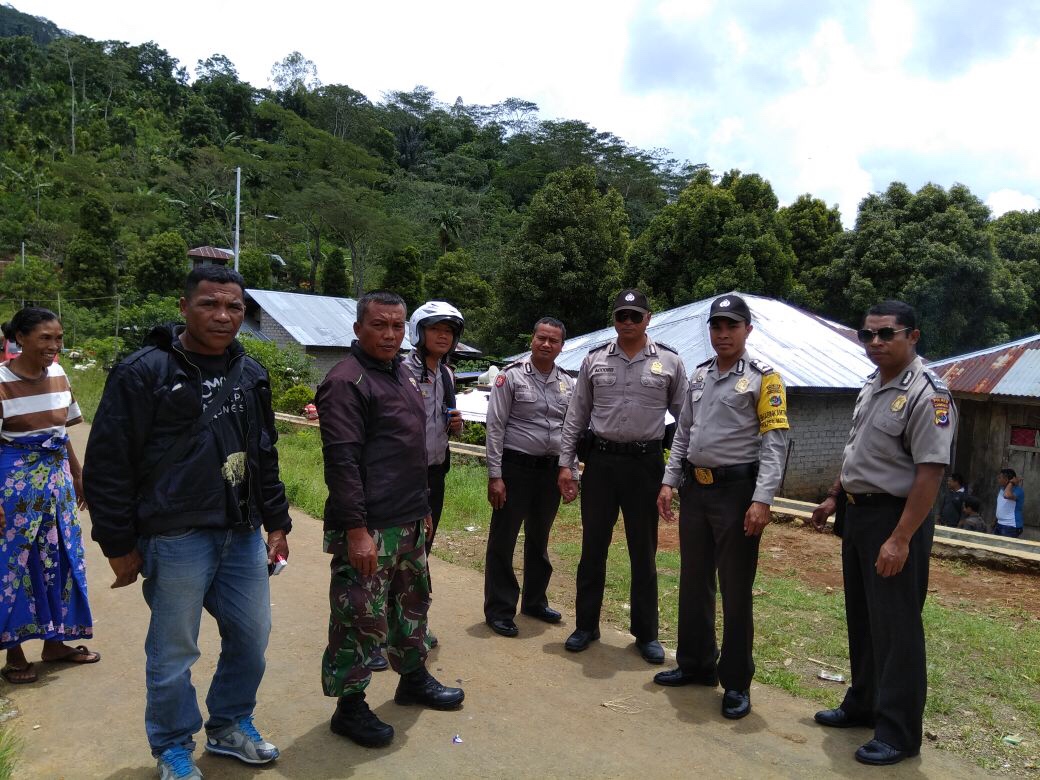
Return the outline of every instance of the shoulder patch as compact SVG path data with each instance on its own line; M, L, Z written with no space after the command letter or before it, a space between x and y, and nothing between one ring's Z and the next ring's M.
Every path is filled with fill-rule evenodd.
M662 342L656 341L654 343L658 348L663 350L668 351L674 354L678 354L677 350L672 346Z
M948 385L930 368L925 368L923 372L925 376L935 390L949 394L950 392Z
M771 366L758 359L750 359L749 363L754 369L763 374L773 373L776 370Z

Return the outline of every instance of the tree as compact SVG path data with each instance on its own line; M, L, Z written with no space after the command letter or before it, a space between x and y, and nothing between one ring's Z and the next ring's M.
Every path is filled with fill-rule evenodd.
M452 303L468 317L479 310L486 310L493 301L494 289L476 272L474 258L465 250L457 250L440 255L434 266L425 276L426 297L431 300L442 300Z
M621 196L613 188L602 194L596 186L596 171L588 165L550 175L545 184L533 197L519 234L507 250L496 283L495 348L507 351L522 347L533 323L542 316L556 316L565 322L570 332L580 334L601 327L607 322L610 301L621 286L621 264L628 246L628 219Z
M65 281L69 284L73 295L80 299L95 299L97 307L107 306L109 302L104 299L114 295L118 271L115 261L115 230L112 220L112 213L108 206L98 195L91 193L84 200L79 214L80 229L66 249L63 268Z
M350 286L346 271L345 258L342 250L336 248L327 256L321 266L321 291L323 295L337 297L350 297Z
M405 300L408 310L411 311L424 302L424 289L419 250L412 246L408 246L392 253L386 263L386 270L382 284L383 288L396 292Z
M18 261L13 262L6 267L0 281L3 285L4 297L13 300L23 301L29 305L40 303L40 305L51 306L51 302L57 298L61 290L60 280L57 269L53 263L33 256L26 256L24 266Z
M266 290L272 287L272 272L271 263L272 259L269 254L256 249L247 249L241 251L239 255L239 268L248 288Z
M638 287L662 305L672 307L732 290L783 298L791 291L796 260L790 245L789 234L777 214L778 202L769 183L757 174L726 173L716 185L707 170L700 172L675 203L664 207L633 243L627 259L625 278L627 284Z
M792 299L809 309L818 310L822 303L822 293L817 282L818 270L826 266L834 259L839 239L843 233L840 212L836 205L828 208L825 202L808 194L803 194L791 205L780 209L779 217L790 236L790 243L796 259L796 285L791 294Z
M458 240L461 234L462 226L462 219L457 209L452 209L441 213L438 220L437 231L438 243L441 249L442 254L446 253Z
M175 231L166 231L150 237L140 251L133 270L137 289L142 293L171 294L180 288L189 269L187 258L188 247L184 239Z

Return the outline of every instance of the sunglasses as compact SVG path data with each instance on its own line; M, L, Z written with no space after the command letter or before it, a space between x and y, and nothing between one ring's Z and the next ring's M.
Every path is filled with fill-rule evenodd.
M640 312L629 310L620 310L614 313L614 318L616 322L621 322L630 321L635 324L643 323L644 318L644 314Z
M876 336L881 342L889 342L893 340L896 334L912 330L907 327L899 329L895 329L891 327L883 327L877 330L873 330L864 328L857 331L857 337L860 342L864 344L872 343Z

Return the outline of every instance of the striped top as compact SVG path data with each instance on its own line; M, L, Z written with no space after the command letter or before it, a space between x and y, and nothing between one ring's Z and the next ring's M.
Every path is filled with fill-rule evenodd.
M36 434L51 434L64 435L66 427L82 421L82 414L73 394L68 378L60 364L52 363L48 367L46 376L35 380L24 379L10 370L8 363L4 362L0 366L0 438L9 441Z

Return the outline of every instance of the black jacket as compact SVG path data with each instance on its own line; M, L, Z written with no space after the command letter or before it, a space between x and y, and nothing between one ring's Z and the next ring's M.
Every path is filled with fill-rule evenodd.
M430 513L427 486L427 461L425 443L425 409L418 385L399 357L385 364L367 355L355 341L351 348L351 355L332 368L318 389L316 398L323 445L326 483L329 489L324 518L326 530L348 530L354 528L385 528L418 521Z
M107 557L119 557L132 551L138 538L182 527L222 528L228 526L222 463L209 426L205 426L185 455L151 481L149 477L164 454L202 415L201 374L184 353L178 338L183 325L169 325L153 329L144 348L127 358L111 371L91 429L84 459L84 489L91 513L92 535ZM292 529L284 486L279 477L275 429L268 374L235 340L230 347L232 361L243 360L240 387L247 403L247 436L246 449L249 491L249 520L254 529L262 524L267 531Z

